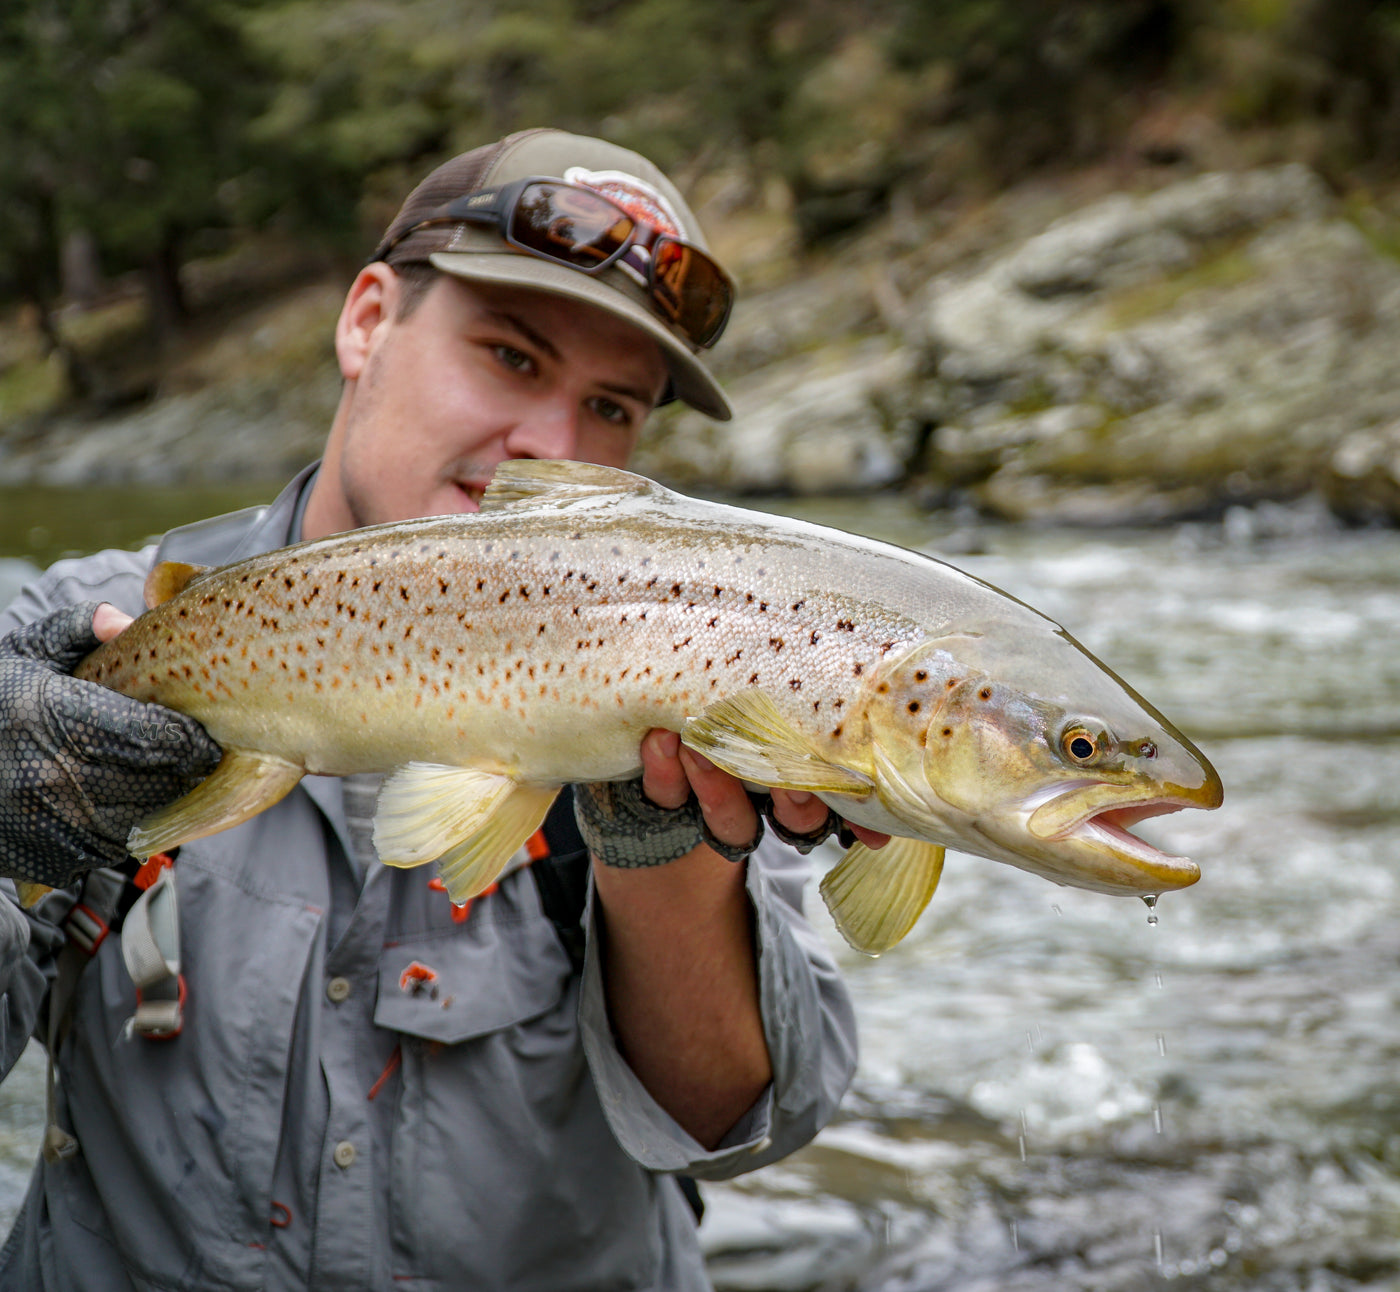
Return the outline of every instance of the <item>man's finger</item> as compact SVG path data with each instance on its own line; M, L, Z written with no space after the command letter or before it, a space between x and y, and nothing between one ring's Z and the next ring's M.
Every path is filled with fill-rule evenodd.
M659 807L675 809L683 805L689 797L690 785L685 772L677 756L680 746L679 733L662 729L652 729L644 738L641 745L641 756L643 772L642 782L643 792L648 800Z
M133 617L124 613L111 604L103 602L93 615L92 629L95 636L104 643L115 637L134 621Z
M758 829L758 816L741 782L692 750L681 747L679 758L698 800L706 823L714 836L726 844L743 845L752 840Z
M804 835L816 830L827 820L830 810L826 804L815 795L804 791L788 791L774 788L771 793L773 804L773 814L781 825L794 834Z

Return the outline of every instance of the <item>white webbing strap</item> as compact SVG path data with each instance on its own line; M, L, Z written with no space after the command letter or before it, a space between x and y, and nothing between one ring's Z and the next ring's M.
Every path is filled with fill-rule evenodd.
M167 867L134 904L125 917L121 938L123 959L137 991L137 1009L126 1025L125 1035L130 1036L133 1032L147 1038L164 1039L178 1035L182 1025L183 990L180 976L181 964L179 937L177 894L172 870Z

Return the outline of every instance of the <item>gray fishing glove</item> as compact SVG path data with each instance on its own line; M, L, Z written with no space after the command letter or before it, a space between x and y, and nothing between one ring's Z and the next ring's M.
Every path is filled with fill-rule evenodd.
M712 834L693 795L680 808L670 809L657 806L644 796L641 780L575 785L575 817L589 852L607 865L622 868L654 867L680 858L703 842L731 862L744 861L757 846L763 834L763 820L760 814L754 836L748 843L736 846L722 842Z
M140 702L68 675L99 643L90 626L99 602L85 602L63 609L0 638L0 874L57 888L68 885L84 870L124 861L128 832L140 819L188 791L218 763L222 752L197 721L162 706Z

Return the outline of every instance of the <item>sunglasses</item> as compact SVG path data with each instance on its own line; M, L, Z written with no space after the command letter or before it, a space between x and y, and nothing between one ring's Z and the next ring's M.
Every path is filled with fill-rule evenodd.
M465 223L495 227L508 245L532 255L592 275L619 264L639 279L648 291L653 310L695 346L707 349L717 341L728 321L734 294L732 282L718 264L701 249L634 217L618 203L589 187L546 177L532 177L458 197L435 214L410 226L378 250L372 260L384 261L395 247L420 229L438 225Z

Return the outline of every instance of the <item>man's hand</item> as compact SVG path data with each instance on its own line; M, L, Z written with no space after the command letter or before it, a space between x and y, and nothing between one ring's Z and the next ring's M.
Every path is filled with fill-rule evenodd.
M642 742L642 786L646 799L660 807L676 809L684 804L693 790L710 832L726 844L741 845L757 833L758 816L752 801L741 783L696 752L681 745L678 733L654 728ZM825 803L812 793L772 789L773 816L794 836L808 835L820 829L832 813ZM842 821L842 825L869 847L880 848L890 836Z
M132 620L110 605L85 602L54 613L0 638L0 874L55 887L65 886L84 870L123 861L129 829L151 812L181 796L213 769L222 751L195 720L161 706L141 703L111 690L70 677L71 670L101 642L117 635Z
M752 912L745 886L746 866L732 863L702 840L697 815L725 850L742 853L759 835L759 816L742 783L686 747L674 731L652 730L641 743L641 800L631 787L622 799L604 794L606 813L596 813L595 787L577 786L581 823L598 860L593 869L605 936L603 966L610 1018L623 1055L655 1099L701 1144L712 1149L753 1105L773 1076L760 1013ZM826 823L829 810L814 794L773 791L773 815L791 835L808 835ZM621 864L607 864L609 814L626 816L635 835L614 853ZM870 847L880 847L889 836L850 826ZM637 861L637 856L659 857L667 862Z

